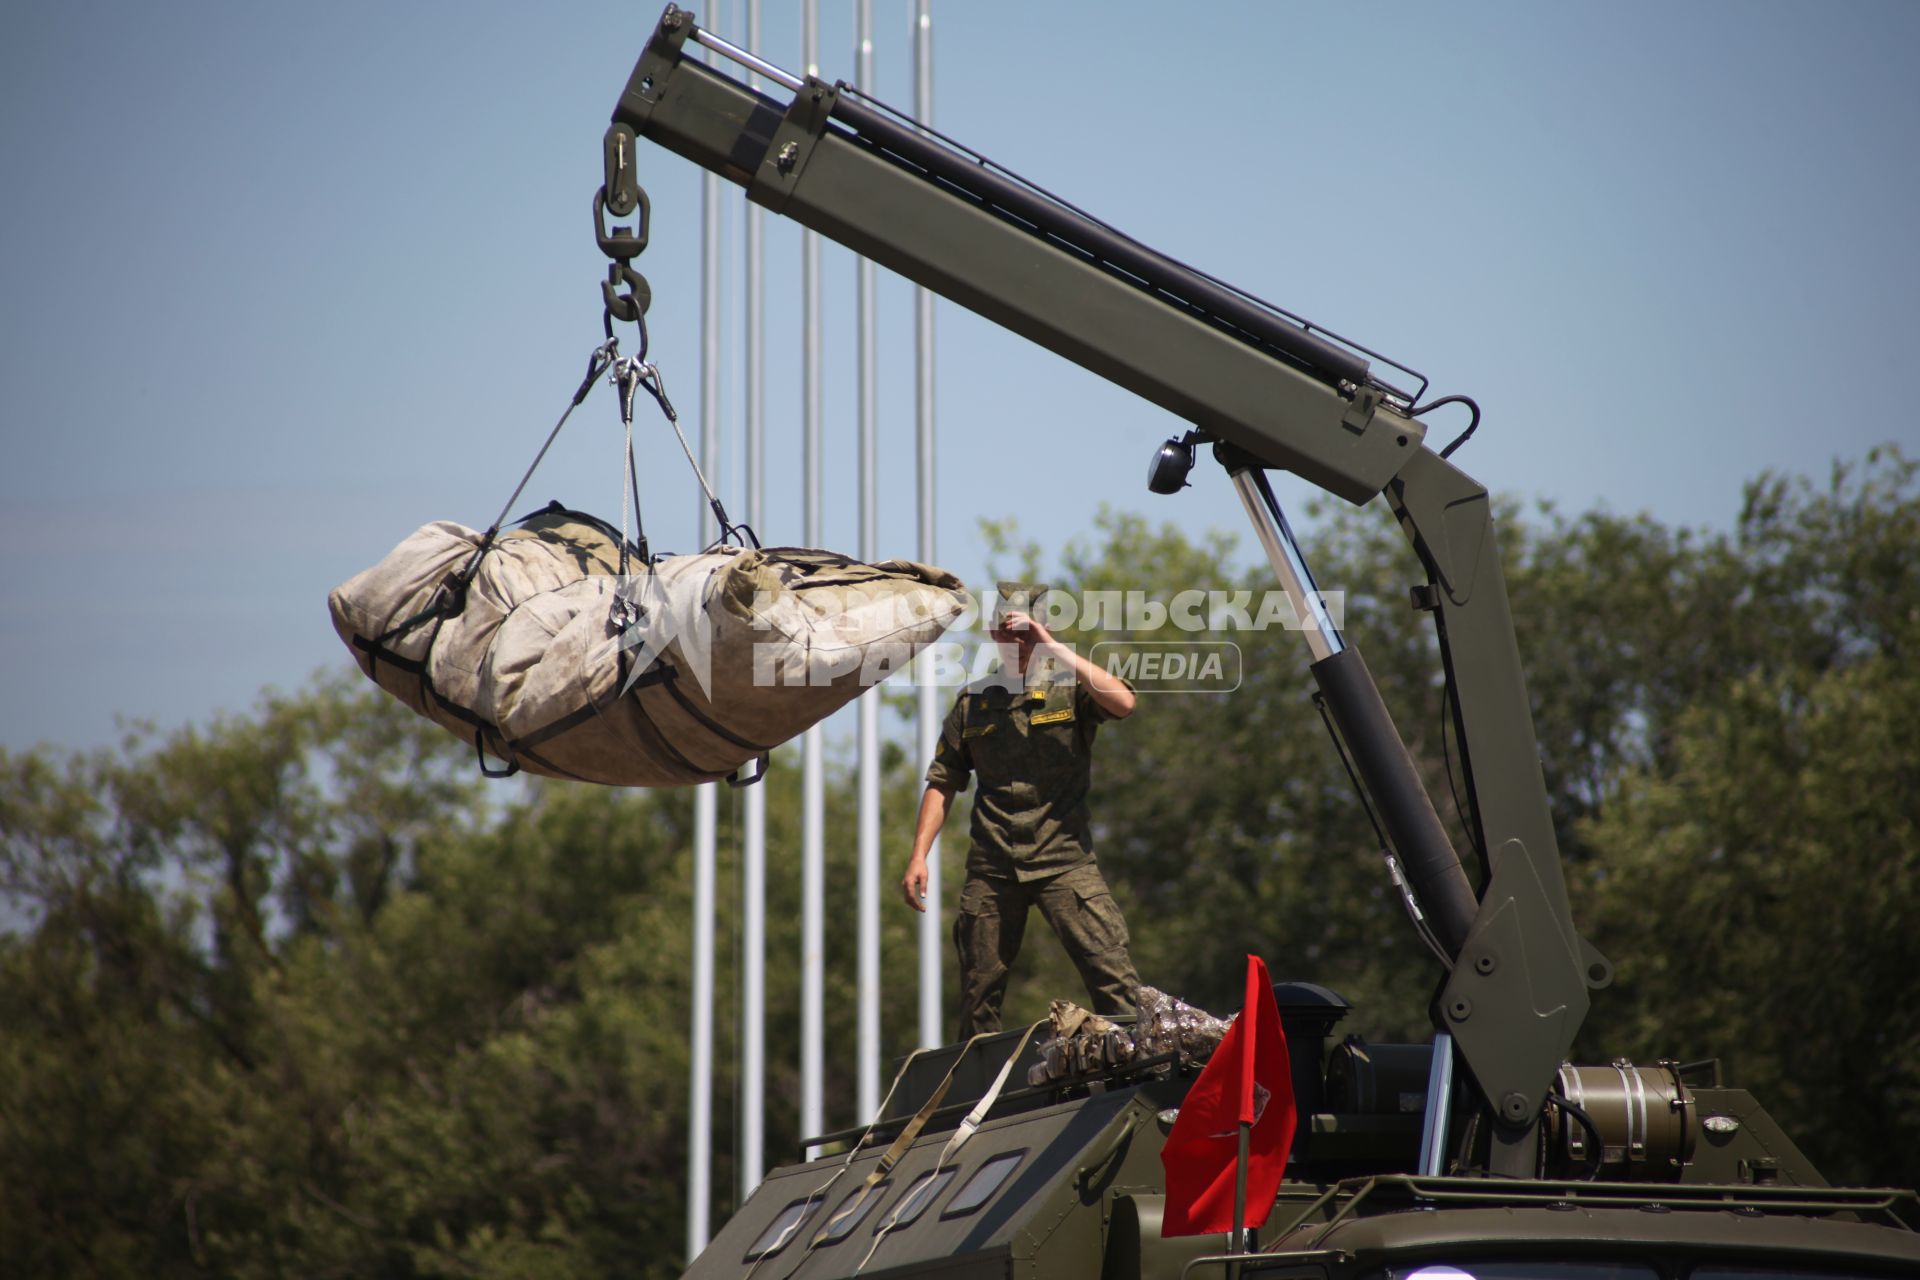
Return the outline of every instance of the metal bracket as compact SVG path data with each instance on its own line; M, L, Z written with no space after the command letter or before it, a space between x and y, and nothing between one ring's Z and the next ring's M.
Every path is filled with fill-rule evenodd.
M605 214L612 206L607 187L603 186L594 196L594 218L596 242L604 255L618 261L628 261L646 249L650 232L650 201L645 191L634 182L629 171L627 180L629 213L637 206L639 214L635 227L617 225L609 229L605 222Z
M644 195L636 182L636 164L637 139L632 129L624 124L617 123L610 126L603 137L603 183L606 194L606 205L615 217L626 217L638 207ZM645 227L650 211L642 209L641 234L644 242Z
M1440 1009L1501 1130L1527 1132L1537 1119L1543 1096L1587 1011L1588 995L1578 953L1579 940L1562 936L1526 849L1511 840L1500 850L1482 906L1441 996Z
M748 187L748 198L775 212L782 212L796 189L819 139L824 133L839 92L839 87L810 76L806 84L794 97Z
M642 123L649 118L662 97L667 83L680 61L682 47L694 30L693 15L669 4L636 65L622 94L616 113L626 112Z
M1378 388L1368 385L1357 387L1342 417L1342 424L1356 434L1364 433L1370 424L1382 398L1382 393Z

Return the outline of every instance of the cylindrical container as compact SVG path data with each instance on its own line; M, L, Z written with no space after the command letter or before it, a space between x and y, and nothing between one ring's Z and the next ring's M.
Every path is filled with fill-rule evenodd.
M1678 1179L1684 1165L1692 1159L1696 1134L1692 1098L1671 1063L1639 1068L1624 1058L1605 1066L1562 1065L1555 1079L1558 1094L1586 1114L1598 1136L1601 1150L1594 1152L1594 1136L1565 1107L1548 1107L1548 1161L1551 1171L1569 1176L1594 1176L1640 1180Z

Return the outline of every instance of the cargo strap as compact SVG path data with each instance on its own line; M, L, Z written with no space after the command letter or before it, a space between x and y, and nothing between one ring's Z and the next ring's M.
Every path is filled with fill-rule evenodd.
M1038 1021L1028 1028L1002 1065L991 1086L964 1118L942 1151L935 1168L944 1165L977 1130L992 1106L998 1099L1014 1066L1025 1051L1034 1033L1042 1023Z
M997 1033L988 1031L971 1037L962 1047L942 1081L881 1156L878 1166L810 1241L800 1263L789 1270L788 1277L796 1272L813 1249L825 1241L834 1225L862 1212L867 1200L913 1144L948 1093L958 1069L975 1044ZM889 1087L877 1113L830 1178L807 1197L807 1206L757 1258L743 1280L750 1280L762 1260L782 1250L811 1215L814 1202L823 1200L866 1148L885 1117L888 1106L915 1061L930 1050L921 1049L909 1055ZM976 1127L1001 1090L1014 1064L1041 1023L1036 1022L1026 1030L1012 1056L1004 1063L991 1089L968 1115Z
M917 1138L950 1089L957 1068L980 1035L966 1043L943 1079L880 1157L857 1191L823 1224L810 1243L809 1248L816 1247L835 1236L835 1227L850 1219L857 1222L864 1212L868 1198L876 1193L876 1189L888 1176ZM862 1149L880 1123L880 1117L876 1116L850 1154L849 1160Z
M1001 1067L989 1088L966 1115L942 1149L928 1175L937 1174L977 1130L992 1106L998 1099L1015 1064L1025 1052L1035 1031L1043 1024L1035 1021L1022 1035ZM857 1275L871 1260L875 1252L897 1222L899 1215L897 1209L894 1218L882 1224L876 1232L868 1250L854 1270Z
M805 1202L807 1209L796 1217L753 1263L743 1280L750 1280L762 1261L786 1246L811 1214L814 1202L823 1200L864 1149L913 1063L928 1050L920 1049L909 1055L894 1078L880 1104L879 1113L849 1150L840 1165L826 1181L809 1194Z

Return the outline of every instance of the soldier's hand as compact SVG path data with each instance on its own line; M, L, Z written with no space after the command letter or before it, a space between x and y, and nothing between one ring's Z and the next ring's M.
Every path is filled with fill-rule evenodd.
M929 878L927 865L924 856L915 856L910 861L900 886L903 898L910 907L923 913L927 910L925 900Z
M1025 611L1011 610L1004 615L1003 622L1004 629L1032 642L1036 646L1052 645L1054 639L1047 628Z

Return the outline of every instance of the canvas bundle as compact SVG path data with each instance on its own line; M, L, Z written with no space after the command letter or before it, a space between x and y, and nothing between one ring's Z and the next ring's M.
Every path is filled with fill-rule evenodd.
M968 599L959 580L940 569L895 559L871 565L812 548L724 548L645 563L629 546L623 575L620 534L599 520L553 505L482 547L482 534L450 521L424 525L375 565L331 592L334 625L367 675L406 704L514 770L613 785L670 786L729 778L902 667L948 627Z

